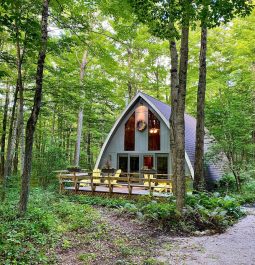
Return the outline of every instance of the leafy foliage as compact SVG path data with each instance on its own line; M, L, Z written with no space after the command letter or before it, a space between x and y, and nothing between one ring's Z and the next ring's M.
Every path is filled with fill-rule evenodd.
M39 189L33 189L31 196L31 202L26 217L17 217L17 212L16 208L17 202L17 191L10 191L8 195L8 199L6 204L1 204L0 209L0 219L1 223L0 232L0 264L54 264L55 258L52 249L56 247L56 244L62 241L61 235L66 232L71 231L76 231L79 229L84 229L87 231L93 231L97 228L96 223L99 219L99 214L88 205L81 205L78 207L73 203L66 201L60 197L58 197L53 193L47 191L43 191Z
M165 230L183 233L190 233L197 230L203 231L209 229L218 232L222 232L230 225L243 216L243 212L241 211L240 206L236 199L229 196L222 197L219 193L212 194L200 193L195 195L189 195L186 200L186 209L183 216L180 216L176 210L176 203L174 197L172 197L167 201L157 200L153 198L145 197L140 198L136 201L130 201L123 199L118 199L84 196L69 197L71 201L77 201L83 204L98 205L117 209L122 214L124 213L138 218L146 222L151 222L155 225L161 225Z

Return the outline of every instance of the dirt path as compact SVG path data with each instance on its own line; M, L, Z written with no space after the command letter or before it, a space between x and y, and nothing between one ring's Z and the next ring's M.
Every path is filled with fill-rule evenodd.
M238 223L229 229L223 234L211 236L191 237L177 238L161 236L159 239L163 247L157 259L164 264L183 265L255 265L255 208L247 208L248 215Z
M74 233L65 234L65 247L59 246L56 254L57 264L62 265L125 265L138 265L147 264L146 260L154 253L149 250L156 245L156 238L154 234L157 233L154 227L146 226L134 218L132 219L120 214L112 209L96 207L101 216L101 223L95 225L95 231L90 233L83 231L77 231Z

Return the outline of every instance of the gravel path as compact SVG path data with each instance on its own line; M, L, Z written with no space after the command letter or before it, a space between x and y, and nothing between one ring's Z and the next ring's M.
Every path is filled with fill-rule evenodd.
M210 236L175 238L161 236L160 240L163 247L162 252L161 250L157 259L164 264L183 265L255 265L255 208L246 208L247 216L238 223L229 229L224 233Z

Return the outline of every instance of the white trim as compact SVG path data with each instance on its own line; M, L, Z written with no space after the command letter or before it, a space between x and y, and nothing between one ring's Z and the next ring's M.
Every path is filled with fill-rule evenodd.
M190 160L186 151L185 152L185 158L189 169L192 177L194 180L194 170Z
M107 145L112 135L117 127L119 123L126 113L129 108L133 105L136 100L140 97L150 106L151 106L165 123L170 130L170 126L169 122L163 115L155 105L146 97L140 92L139 91L136 95L130 102L121 114L115 123L107 137L102 147L98 157L95 165L95 169L97 169L99 165L101 159ZM187 162L188 167L190 171L192 178L194 178L194 170L192 166L191 162L188 156L186 150L185 152L185 158Z

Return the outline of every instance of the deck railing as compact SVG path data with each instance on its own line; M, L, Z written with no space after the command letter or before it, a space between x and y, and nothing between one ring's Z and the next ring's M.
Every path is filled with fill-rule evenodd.
M90 187L92 192L95 193L98 186L104 186L108 188L108 193L113 193L115 187L126 187L129 195L132 195L133 188L147 189L152 196L154 191L159 192L167 192L172 193L172 176L169 174L133 173L123 173L119 176L105 175L95 176L92 172L86 173L77 173L59 173L58 175L60 186L60 194L66 189L69 184L76 194L79 191L81 186Z

